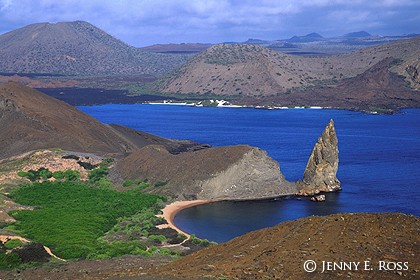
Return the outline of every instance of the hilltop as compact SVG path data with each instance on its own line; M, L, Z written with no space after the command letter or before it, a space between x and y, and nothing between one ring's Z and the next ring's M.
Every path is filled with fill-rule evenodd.
M91 24L83 21L73 22L43 23L32 24L16 30L0 35L0 72L23 73L41 73L65 75L82 75L87 76L110 75L130 75L149 74L155 76L160 76L171 71L184 63L188 60L188 56L150 53L128 45L117 39Z
M231 96L271 95L299 85L303 80L302 74L298 70L304 67L302 58L279 53L257 45L241 44L221 44L213 46L201 53L167 79L163 81L160 87L161 91L168 93L187 93L204 94L209 93L218 95Z

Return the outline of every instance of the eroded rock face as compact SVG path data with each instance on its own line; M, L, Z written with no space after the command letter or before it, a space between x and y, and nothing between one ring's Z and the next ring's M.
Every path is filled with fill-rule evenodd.
M2 98L0 96L0 110L3 111L17 111L19 110L16 106L14 102L10 99Z
M200 183L202 191L198 194L198 199L238 199L238 200L262 198L270 198L282 195L293 194L296 190L295 184L286 181L283 174L281 173L279 164L266 154L267 152L257 148L253 148L243 155L241 159L231 165L225 170L217 174L213 177Z
M328 192L340 190L340 182L336 176L338 168L338 141L334 126L333 120L330 121L316 143L308 161L304 174L304 178L297 183L300 189L298 194L303 195L312 195L321 192Z

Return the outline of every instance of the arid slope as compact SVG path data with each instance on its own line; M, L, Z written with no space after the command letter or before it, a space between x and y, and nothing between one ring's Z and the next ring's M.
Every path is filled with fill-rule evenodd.
M198 144L188 141L178 141L166 139L120 126L103 124L92 117L63 102L48 96L40 92L13 82L0 85L0 159L38 149L53 148L59 148L74 151L116 155L128 153L150 144L164 145L170 152L182 151Z
M353 79L361 75L369 76L376 73L371 73L375 65L382 65L385 70L395 74L394 80L398 79L397 74L403 82L395 83L400 91L410 91L406 86L416 89L420 88L419 77L420 45L420 36L413 38L363 49L359 51L343 55L326 57L307 57L295 56L279 53L257 45L242 44L225 44L212 46L189 62L179 70L159 84L160 90L167 93L178 93L211 94L256 100L266 97L276 97L276 104L286 103L295 92L306 90L313 93L310 98L304 98L300 104L315 103L322 100L323 96L317 93L330 84L335 86L341 81L341 86L345 86L345 94L337 90L335 96L329 96L329 107L345 107L351 106L346 103L342 106L336 106L336 100L342 98L358 99L360 96L352 96L350 85L343 83L349 79ZM390 85L378 83L374 90L369 84L365 87L376 93L386 89ZM362 93L365 89L364 84L358 84L358 88ZM369 101L371 105L382 99L380 97ZM418 95L416 91L411 91L411 97L416 98Z
M158 269L154 273L164 275L195 279L202 277L218 277L223 276L229 279L336 279L340 277L356 279L395 279L404 275L406 279L417 279L420 267L418 260L420 219L413 216L395 213L370 214L364 213L353 214L349 213L324 216L314 216L281 223L276 226L248 233L225 243L199 251ZM335 262L362 262L358 270L346 271L335 270L322 273L322 261ZM408 262L408 270L391 269L390 271L379 270L379 261L392 262ZM314 260L318 266L314 273L305 272L303 266L306 260ZM368 261L372 270L364 271L364 261Z
M147 74L159 76L177 68L188 60L188 56L181 55L159 54L142 51L126 44L87 22L81 21L74 22L42 23L32 24L16 30L0 35L0 72L37 73L48 73L53 74L95 76L100 75L132 75Z

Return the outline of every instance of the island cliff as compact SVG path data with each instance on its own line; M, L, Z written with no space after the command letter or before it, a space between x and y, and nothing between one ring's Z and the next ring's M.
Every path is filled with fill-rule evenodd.
M338 168L338 141L333 120L331 119L315 145L309 159L305 170L303 180L296 182L299 188L298 195L312 195L321 192L329 192L341 190L340 183L336 176Z

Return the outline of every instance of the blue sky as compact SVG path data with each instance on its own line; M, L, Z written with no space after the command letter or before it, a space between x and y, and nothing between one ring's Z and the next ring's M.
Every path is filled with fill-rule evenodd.
M285 0L263 0L259 1L241 0L180 0L176 1L168 0L58 0L0 0L0 34L34 23L83 20L91 23L129 44L136 46L143 46L159 43L174 43L189 42L214 43L232 41L244 41L250 38L273 40L288 38L294 35L304 35L315 31L326 37L338 36L346 33L363 30L376 35L398 35L414 33L420 33L420 0L303 0L299 1Z

